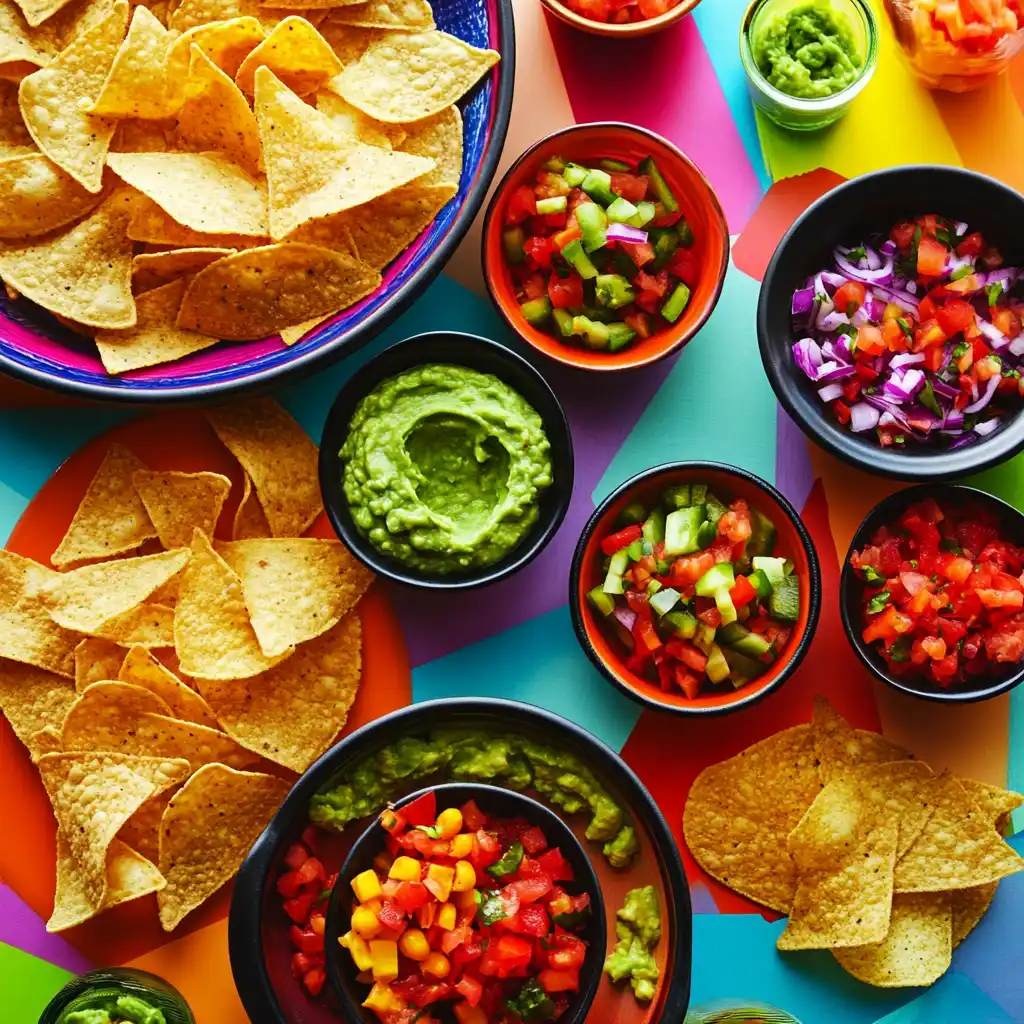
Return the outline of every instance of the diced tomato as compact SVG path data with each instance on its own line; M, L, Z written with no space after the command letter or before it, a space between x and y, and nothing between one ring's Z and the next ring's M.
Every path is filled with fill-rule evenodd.
M520 906L516 915L501 922L502 926L513 932L534 937L542 937L548 935L551 929L551 923L546 910L540 905L533 903Z
M310 996L315 997L319 995L323 988L326 981L326 972L324 967L314 967L303 975L302 983Z
M649 604L649 599L646 593L628 589L626 595L627 604L629 608L637 614L639 620L641 617L650 621L652 613Z
M707 625L717 629L721 624L721 614L717 607L712 607L698 613L698 619Z
M528 186L519 186L510 194L505 214L505 224L510 225L520 224L529 217L536 215L536 197L533 189Z
M289 930L289 936L293 946L307 954L320 953L324 952L324 934L318 934L308 929L302 929L293 924Z
M741 575L737 576L735 585L731 588L729 593L734 605L737 609L748 604L757 597L757 592L746 576Z
M976 317L974 309L971 304L963 300L955 299L949 301L937 310L936 315L939 325L947 338L966 331L975 325Z
M294 898L285 900L283 908L288 917L297 924L304 925L308 918L316 896L311 893L302 893Z
M635 541L642 538L642 529L640 525L631 525L602 539L601 548L605 555L611 555L627 547Z
M897 319L888 319L883 322L881 329L883 341L889 351L898 352L906 351L909 347L909 341ZM858 379L860 379L860 369L870 369L874 376L878 376L877 372L862 363L857 363Z
M523 246L527 264L531 269L550 269L552 260L553 248L549 237L534 236L527 239Z
M956 248L957 254L962 257L980 255L983 251L985 247L985 243L984 236L979 232L972 232L964 237L958 244Z
M586 954L586 943L577 937L566 933L560 933L555 936L554 943L555 948L549 952L548 957L550 965L553 969L567 971L578 971L583 965Z
M992 312L992 321L995 327L1002 333L1012 339L1020 335L1022 328L1021 317L1014 311L1005 307L996 307Z
M551 891L553 884L552 879L543 874L536 877L523 879L510 883L503 891L513 890L521 904L527 904L536 903Z
M289 871L280 876L277 882L277 889L279 894L284 897L289 898L297 896L302 888L296 871Z
M700 276L700 262L691 249L681 246L676 249L667 266L670 272L692 288L698 284Z
M522 290L525 298L531 301L542 297L547 294L547 284L543 275L536 273L527 277L523 283Z
M571 865L564 857L561 851L558 847L545 851L538 859L538 865L542 873L554 882L574 880L574 873Z
M456 992L460 994L471 1007L475 1007L479 1004L483 991L483 986L481 982L465 974L454 986Z
M528 941L513 934L504 934L496 941L492 940L484 951L479 964L480 974L487 976L508 977L510 972L529 963L532 955L532 946Z
M651 292L662 298L668 290L669 279L667 270L663 270L651 275L641 269L633 279L634 288L640 292Z
M666 209L662 203L656 201L655 206L656 212L655 217L651 223L652 227L669 227L674 225L682 219L682 210L671 212Z
M698 673L703 673L707 663L707 657L690 642L673 637L666 645L666 653L672 658Z
M871 355L878 355L885 351L886 346L879 328L869 324L863 324L859 327L855 345L858 351Z
M948 251L944 245L933 238L927 237L922 237L918 245L917 264L917 271L920 276L931 277L939 277L943 272Z
M565 278L553 273L548 280L548 295L554 308L565 308L584 305L584 292L582 279L577 272L570 270Z
M872 618L863 633L863 639L865 643L872 643L876 638L891 642L901 635L913 628L913 620L897 611L891 604L879 614Z
M909 249L913 240L917 225L912 222L900 222L893 227L890 231L889 236L896 244L901 251L905 251Z
M619 242L619 246L624 253L631 259L636 266L642 268L654 259L654 251L652 243L648 242L641 243Z
M984 647L989 659L997 663L1018 662L1024 660L1024 621L1018 616L988 630L984 638Z
M398 887L393 898L396 905L407 914L411 914L426 903L430 895L425 886L420 882L402 881Z
M578 972L565 971L550 969L541 972L537 978L545 992L550 993L573 991L578 990Z
M645 198L649 184L648 177L624 172L610 172L611 183L610 185L611 191L635 205Z
M637 312L625 315L624 319L625 324L637 333L637 337L641 340L645 340L651 336L654 332L654 327L650 315L646 312Z
M301 843L295 843L290 846L285 855L284 861L291 869L298 869L310 856L309 850Z
M837 289L832 299L836 310L850 317L864 303L866 295L866 288L864 284L854 281L848 281Z
M312 857L308 857L295 872L298 880L301 885L306 885L312 882L323 881L326 877L326 872L321 862L316 858Z

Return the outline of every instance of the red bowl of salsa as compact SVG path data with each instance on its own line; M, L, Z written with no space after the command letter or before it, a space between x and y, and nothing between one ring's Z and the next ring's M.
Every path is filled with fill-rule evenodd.
M1024 677L1024 515L1006 502L970 486L922 484L896 492L877 505L860 524L845 559L840 586L841 616L849 640L859 658L878 678L899 691L934 701L967 702L988 699L1014 688Z
M622 38L640 36L659 31L679 21L699 4L700 0L632 0L624 3L620 0L552 0L541 0L544 7L554 16L565 23L584 32L614 38Z

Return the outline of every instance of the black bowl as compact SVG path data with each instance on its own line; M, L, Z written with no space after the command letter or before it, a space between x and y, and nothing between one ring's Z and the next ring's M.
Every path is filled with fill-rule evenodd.
M876 441L855 434L840 425L793 360L792 345L797 339L791 326L791 297L810 275L830 264L835 245L856 245L872 232L886 232L898 220L933 212L967 223L1001 249L1008 266L1024 263L1024 195L987 176L959 168L936 166L908 166L883 170L851 180L830 191L806 209L781 240L762 280L757 315L757 329L761 356L768 379L781 404L809 438L834 455L870 473L913 480L947 479L968 474L1002 462L1024 449L1024 419L1018 411L990 436L953 451L920 445L907 450L880 447Z
M149 972L132 968L112 967L95 970L71 979L44 1008L38 1019L38 1024L56 1024L74 1001L87 993L107 992L111 994L135 996L145 1000L162 1012L167 1024L196 1024L190 1008L181 994L174 986L162 978Z
M472 588L492 583L517 571L533 559L553 537L566 513L572 493L574 470L572 441L566 416L556 396L541 374L525 359L496 341L458 332L435 332L415 336L387 348L353 375L343 387L328 414L321 439L319 463L320 485L326 512L338 535L360 560L379 575L412 586L448 590ZM539 413L551 447L553 483L541 496L539 517L522 541L499 562L466 572L440 575L423 574L377 551L356 527L344 497L342 464L338 454L348 434L349 424L359 402L380 383L409 369L428 363L456 364L494 375L519 393Z
M689 889L677 843L662 813L631 769L608 747L586 731L557 715L510 699L458 698L422 702L395 712L361 728L326 753L301 776L243 862L234 887L229 924L229 947L233 976L243 1005L252 1024L337 1024L340 1011L321 1000L310 1000L290 972L292 948L275 880L285 869L283 857L308 824L308 801L352 765L398 739L441 729L481 729L496 733L518 733L571 754L582 760L618 803L631 813L641 845L640 861L627 872L637 872L622 885L656 884L662 908L662 943L669 943L657 1002L661 1020L681 1022L688 1007L692 948L692 915ZM353 822L339 839L343 847L374 819ZM598 871L604 887L622 875L604 864ZM423 787L431 779L408 785L406 792Z
M839 594L841 618L848 640L861 661L875 676L894 689L906 694L941 703L965 703L986 700L1011 690L1024 679L1024 664L1007 664L1002 675L981 677L976 686L942 690L926 682L896 677L890 672L883 658L862 639L863 625L862 597L865 587L850 563L852 553L865 545L880 526L891 525L908 506L927 497L933 497L942 505L976 504L999 516L1006 539L1018 545L1024 545L1024 514L1004 501L976 488L954 484L923 484L900 490L886 498L872 509L861 523L853 537L843 565Z
M551 847L558 847L573 869L576 881L559 884L572 894L590 893L591 909L586 928L580 935L588 942L587 957L581 970L579 991L573 995L568 1008L559 1018L559 1024L583 1024L600 982L607 937L604 903L598 880L588 855L573 832L560 817L544 805L521 793L495 786L473 783L448 783L416 791L396 803L399 808L419 796L432 792L436 794L438 811L462 805L472 799L488 817L503 819L521 818L541 828ZM376 1015L360 1006L369 991L367 985L357 981L357 971L350 955L338 943L338 938L347 931L352 894L350 880L373 865L374 858L384 849L385 831L375 820L356 841L342 867L330 900L326 922L325 943L327 972L347 1019L379 1024ZM434 1014L446 1022L455 1020L444 1015L448 1009L441 1003Z

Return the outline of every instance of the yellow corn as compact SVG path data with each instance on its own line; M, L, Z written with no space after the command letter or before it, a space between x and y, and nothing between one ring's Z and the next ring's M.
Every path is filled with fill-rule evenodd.
M451 902L446 902L440 908L438 914L437 923L439 927L445 930L451 930L455 928L457 917L456 907Z
M464 912L472 910L475 914L477 903L477 890L474 888L463 891L453 891L451 898L457 909Z
M419 882L421 875L420 861L406 856L400 856L395 859L388 873L389 878L401 881Z
M442 953L434 951L430 953L426 960L421 964L421 973L440 979L446 978L450 971L450 964L447 957Z
M471 834L467 833L460 833L452 838L450 846L450 856L457 859L468 857L473 852L474 841L475 837Z
M436 826L440 833L442 839L452 839L461 832L463 824L463 817L461 811L456 808L450 808L442 811L438 816L436 820Z
M452 888L454 892L463 892L474 888L476 884L476 873L472 864L465 860L459 860L454 867L454 876Z
M375 937L381 928L377 915L371 910L363 906L359 906L353 911L351 919L351 929L361 937L368 940Z
M434 885L428 888L440 902L446 902L449 897L454 879L454 868L437 864L430 864L428 868L427 877Z
M424 962L430 954L429 944L422 930L414 928L410 928L403 933L399 940L399 948L403 955L416 962Z
M374 964L368 942L352 930L338 939L339 944L343 947L348 949L355 965L359 971L370 970Z
M882 320L898 319L904 316L905 312L902 307L894 303L888 303L883 312Z
M362 903L378 898L382 895L380 883L375 871L369 869L359 874L352 879L351 886L358 900Z
M372 940L369 944L370 954L372 961L371 968L375 982L387 983L396 979L399 973L398 958L398 943L393 940Z
M362 1004L363 1007L373 1010L379 1013L400 1011L406 1007L404 1001L397 996L388 985L375 983L366 999Z

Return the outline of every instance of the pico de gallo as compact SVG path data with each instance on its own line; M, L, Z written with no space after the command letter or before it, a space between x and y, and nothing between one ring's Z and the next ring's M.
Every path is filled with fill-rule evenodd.
M881 654L893 676L923 680L943 689L972 684L1005 671L1006 664L1024 661L1024 550L1004 538L997 515L971 502L957 508L929 498L909 506L893 524L879 528L867 545L851 554L851 564L863 582L864 640Z
M370 990L362 1005L372 1010L384 1024L436 1024L429 1007L448 1003L458 1024L511 1024L516 1021L558 1020L576 991L589 944L577 934L591 911L589 894L570 895L560 883L573 883L573 869L558 847L550 846L541 828L524 821L489 818L473 801L437 812L436 794L431 791L399 809L384 810L379 821L387 833L386 848L371 867L350 879L355 899L348 931L338 940L348 951Z
M838 422L858 434L874 437L882 447L932 445L954 449L976 442L999 428L1005 417L1019 409L1024 387L1019 364L1024 352L1024 285L1020 268L1003 266L1003 256L982 234L965 224L931 214L895 224L886 237L868 240L853 248L836 247L833 265L812 276L792 297L792 314L798 339L793 346L794 359Z
M776 528L769 518L740 498L724 505L703 482L669 486L652 507L635 500L624 509L614 527L600 541L602 582L587 593L589 602L598 613L600 624L624 651L624 666L634 673L659 685L664 692L681 691L688 699L719 685L739 688L762 675L785 650L800 609L800 585L792 561L775 555Z
M591 20L605 23L620 24L643 21L658 17L675 7L681 0L562 0L568 8L578 14Z
M514 189L505 205L502 244L524 320L569 344L615 353L677 321L687 307L699 278L700 262L693 249L695 236L664 176L651 155L636 164L618 159L601 159L586 167L557 156L544 161L533 182Z

